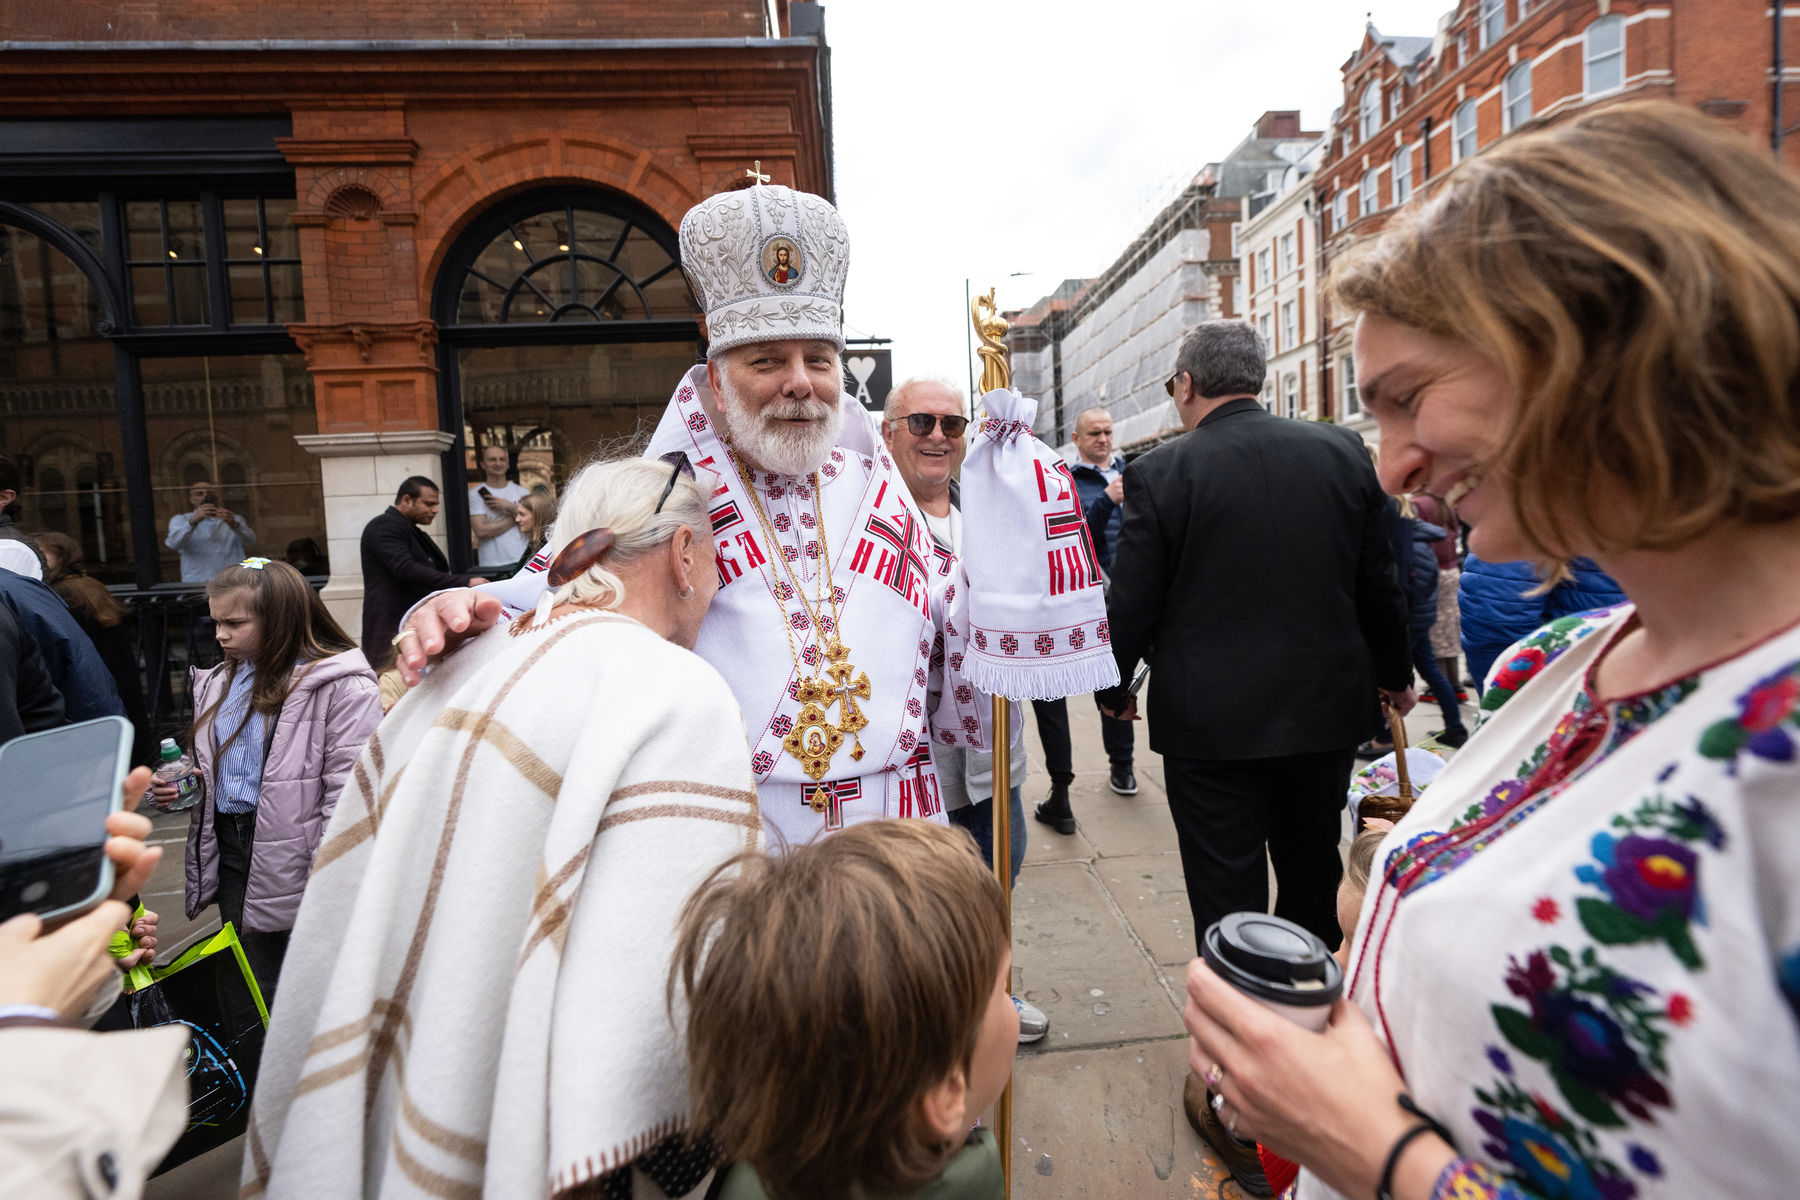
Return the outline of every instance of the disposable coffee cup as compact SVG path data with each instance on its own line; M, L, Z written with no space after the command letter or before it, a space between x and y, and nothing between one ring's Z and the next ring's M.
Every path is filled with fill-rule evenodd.
M1202 956L1209 967L1234 987L1300 1026L1319 1033L1328 1025L1330 1010L1343 991L1342 972L1330 949L1320 938L1293 922L1261 913L1242 912L1227 915L1207 929L1202 940Z

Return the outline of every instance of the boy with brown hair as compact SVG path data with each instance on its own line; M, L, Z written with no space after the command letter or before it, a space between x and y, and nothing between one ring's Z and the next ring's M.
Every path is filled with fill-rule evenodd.
M997 1146L988 1130L969 1127L1004 1089L1017 1044L1017 1013L1009 997L1010 935L1004 899L965 832L920 821L861 823L778 858L747 853L719 870L694 894L683 915L670 983L685 993L694 1128L715 1136L732 1167L719 1194L724 1200L872 1200L877 1197L996 1198L1005 1194Z

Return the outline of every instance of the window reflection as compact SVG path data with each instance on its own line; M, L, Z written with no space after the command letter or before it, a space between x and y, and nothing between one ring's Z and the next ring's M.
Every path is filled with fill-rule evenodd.
M25 531L54 530L74 536L82 545L91 573L105 582L130 582L130 512L126 501L112 347L96 332L103 316L92 283L70 258L41 238L12 226L0 226L0 448L16 460L24 483L19 523Z
M319 462L293 439L318 431L311 380L299 355L245 355L144 359L141 364L162 580L198 582L249 553L282 559L296 542L326 542Z
M556 491L585 462L601 453L620 453L627 444L646 442L679 379L695 361L696 345L685 342L471 348L459 351L469 488L481 481L476 448L497 442L508 447L518 468L518 481L528 487L543 484Z

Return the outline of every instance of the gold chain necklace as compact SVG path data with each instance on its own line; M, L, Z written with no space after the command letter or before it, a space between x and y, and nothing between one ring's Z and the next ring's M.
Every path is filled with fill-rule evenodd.
M822 566L821 595L810 602L792 563L788 561L754 485L753 477L727 442L727 449L774 557L778 558L823 646L824 670L815 665L811 679L802 678L804 667L790 627L788 611L774 588L770 592L780 611L797 679L795 697L802 705L791 730L782 738L785 751L798 760L807 776L817 782L829 772L831 761L848 736L852 743L851 759L858 761L866 754L857 735L869 722L856 701L872 696L867 675L849 662L849 649L841 640L841 613L832 574L828 536L823 517L821 480L817 470L810 477ZM824 814L833 798L822 786L809 797L809 807ZM832 612L832 632L825 631L822 610L828 598ZM838 707L838 720L831 722L828 709ZM772 580L779 585L781 575L771 570Z

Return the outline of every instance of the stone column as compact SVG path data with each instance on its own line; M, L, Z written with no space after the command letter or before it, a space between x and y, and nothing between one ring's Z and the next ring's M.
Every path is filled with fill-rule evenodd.
M360 541L363 528L392 503L401 482L413 474L431 478L443 489L442 456L452 443L452 435L436 430L383 432L343 432L296 436L296 442L320 457L331 576L321 594L329 611L353 638L360 638L364 589L360 563ZM426 530L442 547L445 529L441 514ZM445 492L448 502L465 502L462 480L451 481L455 495ZM387 647L363 647L374 665Z

